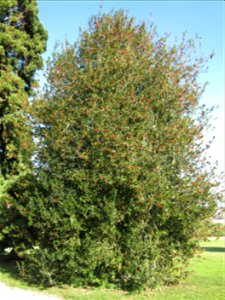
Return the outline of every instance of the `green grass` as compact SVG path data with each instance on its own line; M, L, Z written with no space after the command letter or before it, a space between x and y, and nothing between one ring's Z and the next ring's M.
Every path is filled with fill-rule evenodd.
M188 278L177 286L165 287L152 291L153 290L148 290L139 294L131 294L121 291L102 289L77 289L69 287L57 288L53 288L43 291L46 293L54 294L59 296L66 300L149 300L181 300L185 299L190 300L216 300L221 300L225 299L225 241L222 237L221 239L201 243L204 252L193 259L189 267L190 274ZM0 263L0 281L1 281L11 286L26 289L38 290L37 288L29 286L18 277L15 265L7 263Z

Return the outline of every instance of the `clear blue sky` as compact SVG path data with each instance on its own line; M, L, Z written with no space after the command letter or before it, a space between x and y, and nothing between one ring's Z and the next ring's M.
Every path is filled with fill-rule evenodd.
M216 57L208 63L209 70L207 74L204 74L198 79L203 82L208 81L209 85L201 101L209 107L214 106L220 106L212 115L217 119L212 122L216 129L210 134L206 134L205 139L209 140L211 136L215 135L215 140L209 152L212 157L212 161L218 160L220 172L224 170L224 49L224 10L225 6L223 1L54 1L38 0L39 12L39 18L47 30L49 35L47 51L43 56L45 58L49 57L53 51L54 46L56 41L64 41L66 37L70 42L76 41L79 33L79 28L84 29L87 25L88 20L93 14L97 14L101 3L103 12L108 12L114 9L122 8L128 11L130 16L134 17L138 22L145 21L148 25L152 14L153 19L159 33L162 35L166 32L171 33L172 40L176 37L181 38L183 31L187 32L188 37L194 37L198 33L202 38L201 52L206 55L211 53L214 49ZM40 73L41 84L43 82L43 78Z

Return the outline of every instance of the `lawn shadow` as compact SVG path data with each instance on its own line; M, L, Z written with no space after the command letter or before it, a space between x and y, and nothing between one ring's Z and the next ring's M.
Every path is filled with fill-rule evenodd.
M18 269L17 262L16 260L11 260L13 261L0 261L0 277L2 273L2 277L6 279L8 278L9 280L12 284L14 287L14 283L17 284L15 285L17 288L17 286L21 288L34 288L39 290L43 290L46 289L42 286L41 286L31 283L22 277L21 276ZM15 280L15 282L10 280L11 279ZM18 285L16 282L17 281L18 281Z
M203 250L207 252L221 252L219 253L225 252L225 247L202 247Z
M9 276L15 279L21 279L19 275L19 273L16 263L16 261L4 261L2 262L1 260L0 265L0 271L2 274L6 274L11 275Z

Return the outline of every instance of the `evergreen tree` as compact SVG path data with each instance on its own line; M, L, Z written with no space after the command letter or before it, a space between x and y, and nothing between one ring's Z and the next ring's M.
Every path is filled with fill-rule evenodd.
M185 274L185 265L194 254L197 247L203 222L213 214L217 195L211 190L218 182L212 182L213 170L206 171L201 160L202 150L202 131L208 123L207 110L199 107L199 99L203 90L196 79L205 62L196 57L193 42L183 40L179 45L169 46L165 37L159 38L153 26L149 33L144 24L138 25L121 11L113 14L100 15L91 19L88 30L82 32L79 41L75 46L66 44L61 52L56 52L48 65L48 85L43 99L34 103L38 127L36 132L40 142L37 155L37 178L31 192L21 191L20 203L11 211L20 215L27 240L25 244L17 243L22 250L24 260L21 265L21 273L34 282L50 285L65 283L75 285L113 285L131 290L175 282Z
M9 232L13 230L14 225L9 223L8 213L11 216L10 208L13 206L13 202L17 201L20 193L19 188L19 182L30 173L32 168L31 159L33 143L31 133L31 128L28 122L29 105L28 98L32 93L32 88L36 83L34 77L36 71L42 67L42 60L41 55L45 50L46 46L47 34L40 22L38 18L37 0L6 0L0 2L0 231L0 246L3 248L12 242L9 237ZM18 189L13 189L16 183Z

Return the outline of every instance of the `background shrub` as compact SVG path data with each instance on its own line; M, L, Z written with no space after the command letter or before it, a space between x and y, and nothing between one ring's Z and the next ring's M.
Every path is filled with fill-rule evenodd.
M216 224L211 224L208 229L208 237L215 237L219 238L220 237L224 237L225 235L225 225L221 223L214 223Z

